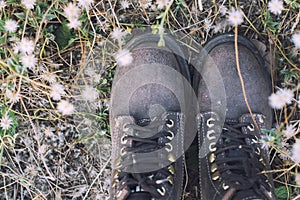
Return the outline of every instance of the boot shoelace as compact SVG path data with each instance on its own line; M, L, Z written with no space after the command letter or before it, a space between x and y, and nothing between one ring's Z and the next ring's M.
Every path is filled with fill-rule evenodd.
M223 181L222 186L224 190L228 190L223 199L224 200L230 199L236 192L246 190L253 190L259 194L263 194L266 199L273 199L269 191L271 186L268 182L268 177L261 172L266 169L265 161L262 156L258 141L258 137L255 135L255 131L253 127L252 128L251 134L242 133L242 128L248 128L252 125L248 123L242 123L230 120L225 122L222 133L218 141L215 145L215 151L210 156L210 160L212 160L211 171L213 174L212 179L217 181L220 177Z
M138 167L149 165L159 165L163 167L156 171L141 173L128 173L117 169L114 175L114 181L118 182L117 191L117 198L122 200L129 196L131 193L144 191L150 194L154 198L161 198L165 196L167 192L166 186L173 186L173 178L175 171L173 164L167 166L166 163L175 162L175 157L172 153L173 147L171 142L174 137L174 133L172 131L163 129L153 136L147 138L144 136L154 133L162 126L169 128L174 127L174 120L162 120L151 123L147 126L141 126L134 124L124 124L123 129L125 133L121 139L121 144L131 144L129 145L124 145L121 149L120 156L118 160L119 166L118 168L125 167L134 167L134 165L141 165ZM135 160L133 154L138 153L145 153L153 151L164 148L166 152L166 160L161 160L156 157L146 157L141 159ZM134 136L126 134L127 130L137 131L141 137Z

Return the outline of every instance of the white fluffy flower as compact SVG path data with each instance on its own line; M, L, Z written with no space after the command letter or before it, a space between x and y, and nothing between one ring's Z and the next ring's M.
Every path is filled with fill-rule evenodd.
M107 20L98 20L97 23L98 27L105 32L107 31L110 25L109 24ZM98 43L100 44L99 45L102 46L101 44L103 44L103 41L102 41Z
M284 135L288 138L289 138L295 135L296 133L296 129L292 126L294 125L289 125L285 128L287 129L283 131Z
M37 0L21 0L21 3L28 9L33 9L34 7L35 1Z
M126 9L129 8L129 2L126 0L121 0L120 3L122 9Z
M294 163L299 163L300 161L300 139L296 139L296 141L293 146L292 151L292 159L296 162Z
M206 18L204 21L204 22L203 26L207 33L208 32L209 32L212 27L213 23L212 24L211 20Z
M300 49L300 33L296 33L292 36L292 40L294 44L296 49Z
M226 6L222 5L219 7L219 10L220 14L224 16L225 15L226 15L228 10Z
M61 96L66 94L64 90L65 90L64 86L58 83L55 83L51 85L50 97L54 100L58 101L59 100L61 99Z
M156 1L157 7L158 9L162 9L167 6L170 2L170 0L158 0Z
M34 58L36 57L32 54L28 54L30 55L22 55L20 59L21 59L21 64L22 62L23 67L33 70L35 67L37 62L37 58Z
M18 102L20 98L20 96L18 92L15 92L10 90L6 90L6 96L9 100L9 102L13 104Z
M224 32L226 27L228 23L226 20L224 20L220 22L213 26L214 32L214 33L223 32Z
M270 95L268 99L269 101L269 105L273 108L278 109L282 109L284 107L285 103L280 97L277 93L274 93Z
M81 16L81 12L80 8L73 3L68 3L68 5L63 9L64 11L65 16L70 20L70 19L79 18L80 14Z
M4 0L0 0L0 9L3 9L6 5L5 1Z
M75 110L74 105L65 100L60 101L57 105L57 110L64 115L69 115L73 114Z
M300 173L298 173L295 177L295 181L298 186L300 186Z
M81 93L81 97L87 101L93 102L94 101L98 98L99 95L97 90L96 89L96 88L91 87L93 86L86 85L84 89Z
M0 124L1 128L4 130L8 130L10 127L13 121L12 120L6 113L2 118Z
M116 28L115 28L111 35L111 37L115 40L122 41L124 36L127 34L125 31L118 27Z
M286 104L291 104L292 100L294 96L294 95L293 91L287 88L283 88L285 89L282 89L278 91L277 92L280 97L284 100Z
M69 3L64 9L64 13L67 18L68 18L69 22L68 24L67 24L70 29L78 29L81 25L82 24L80 20L79 22L79 18L81 14L81 9L73 3ZM85 0L84 2L86 2Z
M152 6L152 0L139 0L139 2L140 6L146 9Z
M70 19L68 25L68 26L71 30L72 28L77 29L81 26L81 22L76 18L72 19Z
M99 83L102 77L102 75L100 74L95 74L92 78L95 83Z
M17 21L10 19L9 19L5 21L5 23L4 27L6 31L12 33L16 32L19 26L17 22Z
M285 161L290 160L291 150L288 148L284 146L281 148L281 151L278 156L281 157L279 158Z
M269 99L269 105L273 108L278 109L282 109L286 104L290 104L293 98L294 94L292 90L286 88L278 90L276 93L271 94L268 99Z
M48 126L46 127L43 128L43 129L45 137L49 137L52 138L56 136L56 134L55 136L53 132L55 131L55 128Z
M268 9L271 13L276 14L276 15L281 14L282 10L284 9L283 5L283 1L281 0L271 0L268 4Z
M90 77L94 77L92 76L96 75L96 72L94 68L94 67L89 66L84 69L84 74Z
M51 84L55 82L56 82L56 75L52 73L48 72L44 72L46 73L43 73L40 77L44 80L50 83Z
M228 12L228 14L227 19L230 25L235 26L242 24L244 20L243 17L242 11L240 10L236 10L233 6L231 10L231 11Z
M80 7L88 9L90 5L91 6L93 4L93 0L78 0L78 4Z
M32 54L35 48L34 41L27 38L23 38L17 45L15 50L16 54L17 52L21 52L23 54Z
M262 136L260 140L259 141L260 145L261 143L261 148L263 149L267 149L268 150L269 149L271 145L271 141L273 138L271 136L267 135L266 136Z
M132 63L133 59L132 54L128 49L121 49L123 50L119 50L117 54L116 53L115 58L119 66L127 66Z

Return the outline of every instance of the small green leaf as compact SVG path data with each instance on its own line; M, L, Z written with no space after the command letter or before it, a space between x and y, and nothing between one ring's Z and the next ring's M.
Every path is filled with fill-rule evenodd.
M108 83L107 79L105 78L103 78L101 82L102 85L104 85Z
M284 0L286 4L287 3L292 9L296 9L300 8L300 4L298 0Z
M291 187L281 186L277 188L275 188L275 193L278 198L284 200L282 199L287 199L289 198L289 194L291 194Z
M6 3L7 5L12 4L19 4L20 1L16 0L7 0Z
M47 14L46 17L47 20L51 20L57 17L55 16L57 15L51 14Z
M160 37L160 39L158 43L159 48L160 47L164 47L165 46L165 42L163 37Z
M0 32L6 32L6 29L4 27L5 21L4 20L0 20Z
M36 9L36 15L39 16L41 15L41 9L39 5L37 5L35 11Z
M66 48L69 44L70 40L72 39L72 35L70 30L68 26L67 27L67 22L65 21L64 20L62 24L54 33L55 37L55 41L56 41L60 49L62 49Z
M295 72L288 69L283 69L279 72L283 75L284 75L284 81L286 82L290 80L292 78L298 79L298 75L296 71Z
M165 13L161 13L160 15L155 18L158 19L164 18L162 17L166 14Z
M20 19L24 20L26 16L25 12L21 12L23 13L15 13L15 16Z
M185 1L183 0L179 0L181 1L176 1L176 5L178 6L182 6L186 8L188 7Z
M269 30L274 34L280 29L280 27L281 23L279 22L274 22L269 11L267 11L265 17L264 21L263 21L266 28Z
M6 37L5 36L1 36L0 39L0 44L5 44L6 42Z
M159 25L157 24L151 26L152 32L152 34L157 34L158 33L158 29Z

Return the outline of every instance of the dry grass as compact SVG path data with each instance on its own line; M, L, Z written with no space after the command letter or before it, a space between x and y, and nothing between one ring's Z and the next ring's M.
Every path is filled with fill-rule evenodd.
M96 1L87 9L82 9L80 17L81 25L79 29L69 29L67 25L68 21L63 11L69 1L45 0L37 0L33 10L27 10L17 0L9 0L0 12L0 118L7 114L13 121L9 129L5 130L0 127L0 199L106 199L109 185L110 161L110 140L108 120L110 89L116 64L113 56L123 44L122 41L112 40L112 33L118 27L130 34L132 29L155 28L163 27L173 31L181 31L190 36L203 45L214 35L227 32L233 32L234 28L226 24L226 10L236 6L244 12L244 22L238 28L239 34L258 41L259 47L271 69L274 91L286 87L294 90L294 100L282 109L275 110L276 118L273 129L269 133L274 135L271 145L271 162L273 167L277 193L284 199L300 199L300 190L294 179L299 170L299 163L295 163L291 157L292 146L299 136L300 124L298 107L300 62L299 50L295 49L290 37L300 29L300 20L299 3L295 0L285 0L284 11L279 15L270 14L267 9L268 0L256 1L208 0L172 0L172 5L165 9L157 9L154 0L151 8L141 6L141 0L128 0L129 8L123 9L119 0ZM22 67L21 54L14 51L14 46L23 38L30 38L35 44L33 54L37 60L36 65L30 69ZM74 105L75 111L70 115L63 114L57 107L61 100L66 100ZM6 19L15 19L19 26L16 32L8 33L4 27ZM53 98L53 80L65 87L59 100ZM295 129L294 137L289 138L284 137L284 131L288 125L293 125ZM13 102L7 93L8 89L19 95L18 101ZM194 191L188 191L187 196L192 199Z

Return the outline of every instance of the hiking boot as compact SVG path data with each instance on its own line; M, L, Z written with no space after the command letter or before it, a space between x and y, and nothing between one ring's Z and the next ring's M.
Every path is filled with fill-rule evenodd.
M184 123L186 119L184 114L185 106L185 83L191 84L187 63L184 59L183 53L177 43L170 36L164 35L165 47L157 47L161 36L148 33L133 38L124 48L130 50L124 58L129 57L132 62L125 65L117 67L112 89L110 117L110 123L112 142L112 180L110 194L110 199L127 200L150 200L154 199L173 200L177 200L181 199L184 179L184 138L185 130Z
M263 148L260 141L262 135L261 129L271 129L272 119L272 111L268 104L268 97L271 93L271 80L267 69L256 47L248 40L242 37L238 37L238 48L241 73L244 81L244 86L249 104L253 113L252 117L244 100L242 88L236 64L234 41L234 35L226 34L217 37L208 42L204 48L201 55L201 73L200 82L198 78L199 74L194 77L194 86L198 93L199 108L200 112L198 116L199 162L200 199L207 200L211 200L230 199L234 200L265 199L276 199L273 189L273 181L271 175L263 172L270 170L268 154L268 150ZM224 99L218 94L213 93L211 88L218 75L222 78L224 85L226 95ZM221 99L218 100L215 96Z

